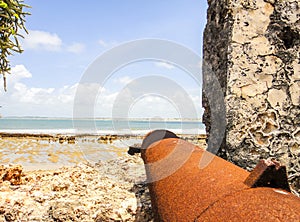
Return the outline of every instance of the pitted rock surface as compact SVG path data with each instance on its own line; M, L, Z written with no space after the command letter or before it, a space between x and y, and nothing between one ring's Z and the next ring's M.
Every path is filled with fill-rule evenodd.
M220 102L225 101L226 113L226 136L223 141L223 145L218 154L224 158L248 170L252 170L260 158L266 159L270 157L274 158L287 166L289 181L293 190L299 193L300 189L300 71L300 2L293 0L232 0L228 1L220 0L209 0L208 20L204 36L204 61L211 66L211 72L204 70L204 87L210 87L212 71L219 79L224 95ZM210 114L209 102L204 94L203 103L205 108L204 121L209 134L212 120Z

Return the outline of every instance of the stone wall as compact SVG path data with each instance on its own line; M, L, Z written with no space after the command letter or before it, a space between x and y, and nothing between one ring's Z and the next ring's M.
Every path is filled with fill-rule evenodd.
M204 62L210 65L213 72L218 78L223 90L226 113L226 135L218 154L224 158L250 171L256 164L260 158L275 158L288 167L289 180L293 189L299 193L300 189L300 2L296 0L208 0L209 6L207 17L207 24L204 35ZM208 133L210 133L210 114L209 103L204 94L203 103L205 109L204 120ZM203 80L204 88L209 88L211 72L203 68Z

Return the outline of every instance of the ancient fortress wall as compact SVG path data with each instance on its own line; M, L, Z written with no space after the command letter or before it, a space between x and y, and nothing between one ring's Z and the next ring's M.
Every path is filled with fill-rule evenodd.
M288 167L289 179L293 189L299 192L300 188L300 2L296 0L208 0L209 6L207 17L207 24L204 35L204 62L210 65L212 70L203 70L204 87L208 88L211 83L211 71L218 77L223 91L226 113L226 134L222 147L219 151L219 155L249 170L255 166L259 159L273 157ZM205 113L203 118L209 134L211 122L209 103L204 94L203 102Z

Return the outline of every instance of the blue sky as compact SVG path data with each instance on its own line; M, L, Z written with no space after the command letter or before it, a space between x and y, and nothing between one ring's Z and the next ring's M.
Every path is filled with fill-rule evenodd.
M123 1L111 0L107 1L91 0L84 1L52 0L25 0L25 3L33 7L27 10L33 15L27 17L26 26L30 33L22 42L24 53L10 57L12 68L12 74L8 80L8 93L0 92L0 98L3 104L0 113L4 116L40 116L73 117L73 100L77 84L87 67L102 53L125 42L147 38L155 38L169 40L183 45L201 55L202 51L203 31L205 26L207 5L205 0L189 0L147 1L133 0ZM123 86L138 77L148 75L164 75L181 84L192 98L195 104L198 113L202 112L199 86L182 71L175 67L165 63L147 62L141 64L134 64L124 68L111 77L103 88L104 93L99 95L96 115L100 117L110 117L113 100ZM161 98L148 96L136 102L129 116L136 117L156 116L175 117L179 115L170 102ZM149 109L154 100L157 105L153 109ZM144 107L149 107L147 115L142 111Z

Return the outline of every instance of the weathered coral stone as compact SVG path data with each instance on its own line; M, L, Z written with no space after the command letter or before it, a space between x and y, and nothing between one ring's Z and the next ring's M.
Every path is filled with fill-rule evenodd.
M273 157L287 166L291 188L300 193L300 163L299 159L300 141L299 137L295 136L300 129L300 47L300 5L299 1L291 0L276 1L272 0L208 0L209 6L207 17L207 23L204 35L204 64L208 64L218 78L223 91L226 111L226 135L223 141L223 145L218 154L226 159L231 161L240 166L250 170L255 166L259 159ZM211 128L211 116L208 97L204 95L203 102L205 113L203 119L209 134ZM211 79L212 71L203 70L204 88L212 84Z

